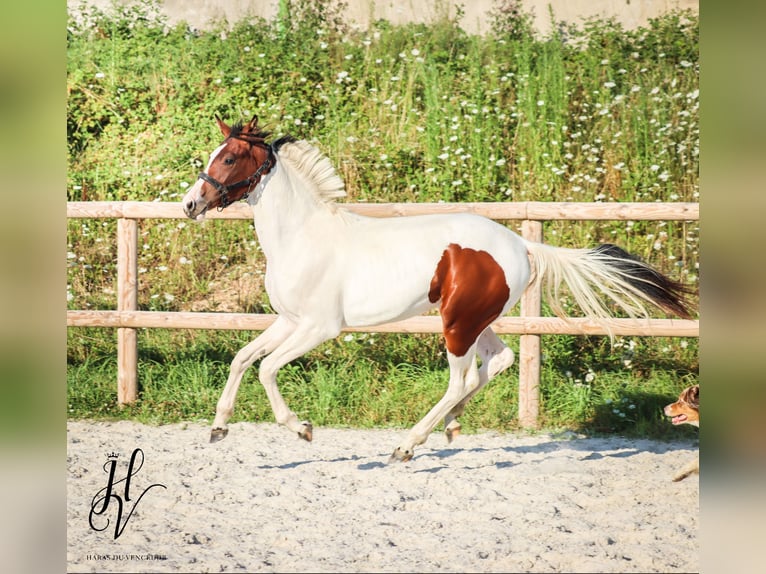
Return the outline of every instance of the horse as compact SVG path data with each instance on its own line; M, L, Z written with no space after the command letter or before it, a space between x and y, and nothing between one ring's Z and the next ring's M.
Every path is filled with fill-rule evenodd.
M556 315L566 317L559 303L560 286L564 283L585 315L606 325L612 316L604 297L632 317L649 317L649 307L684 318L691 318L686 296L692 291L612 243L590 248L565 248L527 241L510 229L488 218L468 213L436 214L377 218L355 214L334 200L346 196L345 186L329 159L310 143L287 135L268 143L270 133L258 127L258 117L229 126L216 115L216 121L224 139L181 202L187 218L202 220L210 209L222 209L245 198L252 209L256 234L266 259L265 289L278 318L233 357L226 385L217 404L209 441L216 442L226 437L239 385L245 371L260 358L259 379L267 394L276 421L309 442L313 437L313 426L290 410L277 387L278 370L327 340L337 337L344 327L369 327L418 315L439 306L449 367L449 382L445 394L409 432L390 457L389 462L407 462L441 420L449 443L461 432L458 419L469 400L493 378L513 364L515 354L493 331L490 323L510 310L530 285L541 284Z

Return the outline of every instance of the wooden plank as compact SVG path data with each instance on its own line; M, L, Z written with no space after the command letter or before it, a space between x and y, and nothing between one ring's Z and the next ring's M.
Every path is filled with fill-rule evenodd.
M67 327L108 327L205 329L262 331L276 319L276 315L264 314L228 313L178 312L87 310L68 310L67 315ZM498 334L535 334L608 335L607 330L595 321L585 318L562 319L554 317L520 317L508 316L496 320L492 325ZM699 337L699 320L665 319L635 320L631 319L613 319L610 323L613 335L639 336ZM439 316L418 316L406 320L368 327L346 327L343 332L386 333L390 332L413 333L442 333L441 320Z
M465 203L350 203L342 205L352 211L366 216L383 217L430 214L437 213L473 213L498 220L647 220L699 220L699 203L656 203L642 202L624 203L610 202L606 203L550 202L471 202ZM105 218L124 217L134 219L186 219L179 202L67 202L67 218ZM239 219L248 220L252 218L251 207L245 203L235 203L219 213L217 209L206 214L208 219Z
M518 422L524 428L537 428L539 411L539 390L541 367L541 336L537 334L524 334L520 336L519 353L519 369ZM522 318L539 317L541 313L542 289L541 284L526 289L520 300L520 314ZM529 241L539 243L543 241L542 222L526 220L522 222L522 236Z
M633 202L629 203L611 202L593 202L589 203L569 202L529 202L527 206L526 219L546 221L551 220L699 220L699 203L667 203Z
M119 312L134 312L137 308L137 263L138 225L136 220L120 218L118 222L117 235L118 248L117 303ZM137 371L138 361L136 328L120 327L117 332L118 392L118 404L122 405L134 402L137 398L138 394Z

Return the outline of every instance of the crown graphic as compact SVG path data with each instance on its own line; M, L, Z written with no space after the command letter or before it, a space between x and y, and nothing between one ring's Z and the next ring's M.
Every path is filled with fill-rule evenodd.
M113 451L114 452L107 453L107 455L106 455L108 460L116 460L119 456L119 454Z

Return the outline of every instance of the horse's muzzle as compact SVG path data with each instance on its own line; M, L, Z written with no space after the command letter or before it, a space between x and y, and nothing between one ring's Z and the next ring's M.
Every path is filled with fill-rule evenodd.
M196 202L190 199L183 204L183 209L187 217L191 218L195 217L194 211L196 207Z
M188 218L192 219L199 220L203 218L208 208L207 203L200 203L193 199L184 200L183 207L184 212Z

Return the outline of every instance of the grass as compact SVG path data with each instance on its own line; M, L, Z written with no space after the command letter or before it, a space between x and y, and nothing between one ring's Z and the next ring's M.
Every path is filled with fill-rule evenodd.
M411 426L438 401L445 389L448 371L438 335L356 334L329 341L279 372L280 389L292 409L319 426L346 426L362 428ZM580 356L599 356L592 350L582 350L577 337L545 336L541 394L541 422L544 429L570 429L585 433L667 438L694 435L691 431L670 428L660 409L677 395L678 390L697 381L695 348L664 348L661 356L653 356L654 342L644 339L618 339L616 351L602 353L598 365ZM115 388L117 373L113 352L114 341L101 342L102 330L81 328L70 331L93 331L104 347L93 349L89 357L68 365L68 401L70 418L127 419L155 424L194 420L211 421L234 354L249 339L247 333L209 332L147 330L140 333L140 397L135 404L125 407L117 406ZM518 373L516 365L496 378L471 402L461 420L465 433L491 429L505 431L518 430ZM254 370L250 369L243 379L232 421L274 421L270 406ZM562 339L575 350L555 352ZM504 336L511 346L517 348L517 337ZM676 339L666 338L665 343L672 346ZM589 337L594 341L604 342L602 337Z
M313 141L329 156L346 182L349 201L699 201L699 77L697 16L677 11L630 32L612 21L592 20L580 28L557 26L548 38L533 35L529 19L513 0L497 1L490 33L480 37L464 33L456 19L396 26L381 20L360 31L345 24L339 4L305 0L293 2L290 22L244 21L206 31L168 25L149 0L109 13L85 6L67 23L68 200L179 201L221 138L212 120L215 113L233 122L257 114L276 136L287 133ZM602 337L544 336L541 419L546 426L653 436L682 434L659 415L659 406L698 379L697 339L618 339L614 348ZM319 425L408 426L421 417L443 392L448 374L439 336L357 335L329 342L281 371L279 382L290 407ZM109 329L70 328L67 335L69 417L124 417L153 422L211 418L234 353L255 334L225 331L140 331L139 340L140 401L122 410L115 403L115 332ZM220 310L254 312L270 309L261 282L265 262L249 222L208 221L204 227L177 221L139 222L139 308L145 310ZM627 222L550 222L545 225L545 242L578 247L614 242L678 278L696 285L699 271L699 227L697 222ZM71 309L115 309L115 221L69 220L67 298ZM517 372L515 366L474 399L462 420L465 429L515 429ZM270 408L251 371L240 392L234 419L271 420Z

